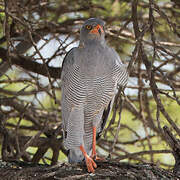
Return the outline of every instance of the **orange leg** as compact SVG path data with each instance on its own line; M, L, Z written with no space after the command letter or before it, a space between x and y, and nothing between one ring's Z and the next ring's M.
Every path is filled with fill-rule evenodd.
M86 161L86 165L88 170L88 172L90 172L94 173L95 170L93 169L98 167L97 166L96 164L91 157L89 157L85 150L83 146L81 144L80 149L82 152L84 156Z
M92 149L92 153L91 157L94 158L95 157L96 159L96 127L93 127L93 140Z
M102 158L97 156L96 151L96 128L94 125L93 130L93 140L92 149L92 153L91 158L95 158L95 160L105 160Z

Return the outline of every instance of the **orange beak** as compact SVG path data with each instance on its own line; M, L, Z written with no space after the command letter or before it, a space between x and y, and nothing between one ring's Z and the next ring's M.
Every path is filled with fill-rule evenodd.
M100 36L103 32L104 34L104 31L102 27L103 26L100 26L99 24L93 28L89 33L99 35L100 33Z

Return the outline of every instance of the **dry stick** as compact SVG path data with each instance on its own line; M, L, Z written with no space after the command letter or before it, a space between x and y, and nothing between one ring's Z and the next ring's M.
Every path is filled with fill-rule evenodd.
M21 83L28 84L29 83L36 84L29 79L27 78L22 78L20 79L6 79L0 80L0 84L3 83L8 84L17 83Z
M38 98L37 94L36 93L34 98L39 104L42 109L45 109L44 105L42 103Z
M130 19L132 18L128 19L120 29L118 32L117 37L121 34L122 31L126 28L128 24L133 20Z
M166 15L162 10L160 10L159 6L153 2L154 9L160 16L166 20L170 28L172 28L173 32L179 37L180 37L180 34L176 28L176 27L169 19Z
M124 142L117 140L117 144L116 142L117 146L120 145L133 145L139 142L142 142L147 141L147 137L144 137L144 138L132 140L130 141L122 141ZM114 141L113 140L109 140L101 139L100 142L109 144L111 146L112 145ZM153 138L157 136L154 135L152 135L148 138ZM122 125L121 123L121 127L122 129Z
M4 32L6 37L7 43L7 58L9 65L11 65L10 50L10 34L9 19L9 13L8 15L9 7L8 9L9 4L9 0L4 0L5 2L4 1L5 5L5 15L4 28Z
M35 126L24 126L22 125L18 128L22 130L35 131L40 129ZM8 123L7 121L6 125L7 127L16 128L16 125L15 125L11 123ZM17 113L16 116L10 116L8 117L13 117L14 118L19 117Z
M44 58L42 56L35 43L33 40L33 38L31 32L32 31L28 31L29 35L30 38L33 45L33 46L40 57L42 59L44 67L45 67L46 71L48 76L47 76L50 83L50 86L52 90L53 97L55 101L56 105L57 103L56 98L55 91L53 87L52 80L51 82L51 77L46 63Z
M143 29L145 30L142 32L140 37L138 41L136 41L136 45L134 51L133 51L131 60L128 65L127 70L130 75L131 69L132 67L137 58L137 55L139 50L141 38L142 38L147 29L147 27ZM117 129L113 145L109 153L109 156L111 156L111 154L113 151L115 144L117 140L120 129L120 124L121 114L119 114L118 127L118 129ZM113 115L113 119L115 119L115 116L114 116L116 112L116 110ZM122 111L122 107L120 107L120 112ZM110 123L111 124L110 122L108 127L110 127ZM119 92L121 92L120 90Z
M140 156L148 154L155 154L168 153L172 153L172 151L170 150L157 150L147 151L143 151L132 153L130 153L122 148L118 146L115 146L116 151L112 152L113 156L114 155L118 157L114 160L118 161L126 159L133 160L138 160L138 161L143 163L147 163L149 162L141 158L140 158L136 156ZM106 142L105 142L103 147L103 144L100 144L99 146L106 151L108 151L106 144ZM116 152L119 151L121 151L125 153L125 155L118 155L120 154Z
M158 126L158 128L160 132L163 139L166 140L166 139L163 132L160 122L160 109L158 108L158 104L157 106L156 110L157 108L156 113L156 118Z
M131 129L128 125L124 124L121 124L121 128L125 128L135 135L138 139L137 141L141 141L140 142L143 148L145 148L145 146L141 140L142 140L141 136L132 128Z
M39 138L41 134L45 132L47 128L47 120L44 124L44 125L43 129L36 134L37 135L32 136L28 142L24 145L21 151L21 154L20 152L18 157L21 157L28 147L32 145L31 144Z
M114 124L116 116L116 113L118 109L118 105L119 99L121 92L122 89L120 88L118 91L117 95L116 95L114 104L113 115L109 123L107 128L106 129L104 133L104 138L106 138L108 130L110 129L112 124Z
M143 163L147 163L148 162L143 159L136 156L133 156L129 158L129 160L136 160ZM124 157L125 155L126 157L126 158L124 158L122 159L127 159L127 157L127 156L126 155L130 153L124 150L124 149L119 147L115 147L115 149L118 149L116 150L121 151L125 153ZM99 147L108 152L110 150L106 147L108 146L103 146L103 144L100 144ZM113 151L115 152L112 152L112 154L118 157L120 156L118 152L117 151ZM116 159L117 161L117 158Z
M133 86L129 85L125 87L133 89L139 89L139 86L135 85L131 85ZM163 91L163 94L165 91L172 92L174 91L172 89L168 90L170 89L159 88L159 91ZM151 90L151 88L149 87L142 87L142 89L148 91L146 90ZM169 95L169 97L174 100L175 100L175 98ZM180 91L180 89L176 89L176 91Z
M178 134L180 137L180 130L171 118L167 112L166 112L164 107L161 101L159 94L158 88L155 81L154 76L153 70L152 72L151 69L151 63L149 62L147 57L144 51L142 43L140 42L139 54L143 61L146 67L148 73L148 77L150 81L150 85L152 93L157 105L157 108L159 108L161 112L174 129ZM137 0L134 0L132 4L133 18L133 25L136 38L138 39L140 33L137 18Z
M121 125L120 127L121 123L120 124L121 119L121 114L123 105L123 101L124 102L122 98L120 100L119 108L120 106L119 112L119 116L118 125L115 136L113 144L111 150L110 148L109 156L111 159L111 154L114 150L115 145L117 141L120 129Z
M24 105L24 111L20 113L22 114L20 114L18 122L16 126L15 133L16 147L16 152L17 150L16 155L16 159L17 159L21 158L21 154L20 156L21 152L21 149L19 144L19 140L18 133L19 128L23 115L24 117L24 112L25 112L27 107L28 107L29 103L27 103L25 107Z
M53 148L53 155L51 161L51 165L53 165L57 164L59 155L60 150L59 152L59 148L55 147L57 148Z
M126 95L125 97L125 103L124 104L125 108L127 108L131 113L135 115L135 117L139 117L139 113L137 108L136 107L130 99L130 97L129 99ZM132 88L132 85L131 87L127 86L127 87ZM137 89L139 88L138 86Z
M157 105L157 110L159 107L159 109L164 116L174 129L180 137L180 130L174 122L166 111L161 101L159 94L158 88L155 81L154 76L154 75L149 67L148 62L149 64L147 57L142 50L142 53L145 65L148 72L149 73L151 74L150 83L151 88L153 95L153 96L155 100Z
M130 76L131 69L134 63L135 63L138 56L138 54L141 44L142 39L144 35L148 30L149 29L149 25L145 25L142 32L140 33L139 31L139 35L137 39L136 40L136 45L132 54L132 56L131 60L128 65L127 70ZM132 16L133 18L133 13Z
M116 159L117 161L118 159L118 161L123 159L135 157L147 154L155 154L168 153L172 153L172 151L170 150L152 150L150 151L143 151L132 153L130 153L126 155L121 155L117 158Z
M24 110L24 106L18 102L15 98L0 98L0 103L1 105L10 106L12 107L19 112L23 112ZM33 115L27 110L28 111L24 112L24 116L38 127L41 127L40 123L33 117L35 116L31 116Z
M140 43L139 45L139 41L136 41L136 45L133 51L131 60L130 61L128 65L127 70L130 76L131 69L133 65L136 61L138 55L139 47Z
M175 159L175 165L173 170L175 174L179 175L180 177L180 140L175 138L167 126L164 126L163 128L165 135L167 139L167 141L169 145L173 151L174 152L172 152Z
M142 88L143 84L144 85L142 80L141 67L141 63L139 63L139 81L140 85L141 85L139 89L140 101L140 106L142 109L142 116L143 124L145 131L145 132L147 139L148 145L151 152L152 150L152 145L150 140L148 131L147 130L147 126L148 128L145 116L145 111L146 113L145 106L145 100L144 95L145 97L145 92ZM152 50L154 50L153 57L153 62L154 62L156 54L156 50L154 44L155 46L155 38L153 30L153 25L154 21L152 5L153 0L149 0L149 22L150 26L149 28L151 31L151 37L153 44L154 49ZM151 153L150 156L151 158L151 162L155 161L152 159L154 159L153 157L153 153ZM140 60L142 60L141 57ZM142 94L141 92L142 90Z
M178 53L173 53L167 49L161 46L163 43L161 42L156 42L155 46L156 45L155 49L156 47L156 50L160 50L173 57L178 59L179 60L180 60L180 56L179 58ZM134 45L135 41L133 34L129 35L131 36L125 36L125 38L130 38L125 40L129 41L127 42L129 43L133 45ZM146 45L153 46L153 42L152 44L151 42L144 39L142 39L142 42L146 44ZM111 32L109 33L115 35L115 33ZM174 46L177 47L179 47L179 45ZM144 31L138 33L140 33L140 34ZM149 23L148 26L150 25ZM136 40L137 42L137 37ZM122 33L121 35L123 35Z
M139 134L132 128L134 127L130 128L128 125L124 124L121 124L122 129L123 128L126 128L130 131L140 140L141 140L141 138Z
M134 0L133 4L132 5L132 11L134 16L133 17L133 24L135 35L136 38L140 38L139 37L140 32L137 19L137 5L138 1L136 0ZM150 7L150 12L149 13L150 18L149 20L150 22L151 36L154 46L155 44L155 40L153 32L153 20L152 9ZM144 62L144 59L145 53L143 57L142 53L144 53L142 45L142 44L140 41L139 55ZM149 62L148 65L148 69L146 65L146 68L149 71L151 70L151 66ZM149 72L149 78L152 78L153 74ZM151 7L153 1L151 0L150 2L150 6ZM155 46L154 48L154 59L155 57ZM160 128L160 124L158 123L159 128ZM151 152L151 158L153 157ZM151 145L150 148L152 149ZM151 142L147 143L150 144L150 143ZM152 152L152 151L153 150L149 151ZM159 112L158 110L157 112ZM147 66L147 63L146 64Z
M128 65L127 70L128 73L130 73L132 67L134 62L135 62L137 58L137 54L139 47L139 42L136 42L136 45L134 51L133 51L131 60ZM120 129L120 126L121 114L123 101L121 101L121 104L119 114L118 126L115 137L113 145L109 152L109 156L111 157L111 155L114 149L114 147L116 143ZM115 119L115 115L117 110L117 107L114 113L113 112L113 117L110 122L108 128L106 129L105 136L106 138L107 131L110 127L110 126ZM119 89L118 96L116 96L116 101L115 105L117 105L117 99L121 92L121 89Z
M35 80L36 84L37 88L38 86L38 91L45 91L49 96L53 98L53 96L49 91L51 87L45 86L44 88L42 84L40 84L37 78L38 77L36 77L27 71L26 73L33 79Z
M40 147L38 149L35 154L34 154L32 159L30 160L34 163L38 163L40 160L40 159L44 160L42 161L45 162L44 164L46 164L45 160L43 157L46 152L47 152L49 148L49 144L48 146L46 142L45 144L44 144Z
M153 119L151 110L150 109L150 103L149 102L150 98L149 100L148 96L146 91L144 98L144 103L147 115L146 120L148 122L148 126L152 129L153 129L153 131L157 132L159 135L159 130L154 123L154 119ZM161 136L161 133L160 134Z
M154 78L156 81L168 86L171 86L168 84L168 80L164 79L160 73L156 72L155 73L154 67L153 65L153 70L152 70L155 74L154 73ZM172 80L172 79L169 75L167 76L171 83L172 83L173 87L177 89L177 90L180 89L180 82L175 80ZM143 70L142 69L143 75L143 79L147 81L148 80L148 76L147 71ZM137 79L138 73L136 69L135 68L134 71L131 71L131 77L136 77Z
M176 100L177 104L180 105L180 102L179 97L177 97L174 86L173 85L171 81L169 80L167 75L164 75L163 71L159 69L158 71L159 71L161 75L163 80L165 81L163 82L167 82L167 83L171 88L173 92L173 96L175 97L171 97L168 93L163 93L165 92L159 91L159 92L164 94L168 97L173 98L171 99Z
M151 35L151 40L153 44L153 56L152 65L154 63L156 55L156 38L154 34L154 23L153 8L154 0L149 0L149 23L150 27L149 28Z
M172 62L173 63L175 59L174 57L170 59L168 59L160 64L159 66L155 67L154 66L154 71L156 71L160 69L164 66L167 65L167 64ZM165 59L165 56L160 52L160 53Z
M150 28L147 24L147 26L144 26L144 28L142 32L139 31L138 23L137 18L137 14L136 10L138 1L136 0L132 3L132 17L133 23L135 34L136 39L140 40L139 41L138 52L139 55L139 51L141 47L142 42L141 42L143 37L145 33ZM140 85L139 94L140 102L140 106L142 109L144 105L143 101L143 98L141 94L142 88L141 90L142 84L142 77L140 71L139 73L139 81ZM147 126L144 115L145 110L143 108L141 113L142 115L143 124L145 129L146 136L149 137L148 131L147 130ZM152 149L152 146L150 142L150 140L148 137L148 144L151 152ZM153 154L151 154L151 162L153 162ZM141 70L140 65L142 63L139 63L139 70ZM152 13L151 10L150 13ZM154 50L155 52L155 49ZM141 58L140 59L141 61Z
M138 67L139 71L139 75L138 82L140 87L138 93L140 108L140 113L145 132L145 136L146 134L148 144L150 151L152 150L152 146L151 142L149 138L149 134L147 128L148 128L145 116L145 111L146 113L144 103L144 95L145 93L143 89L142 90L142 86L144 86L144 84L142 80L141 65L141 59L139 59ZM153 154L151 154L151 162L153 162Z
M35 90L27 91L18 91L18 94L17 93L17 92L13 90L14 91L3 89L5 88L0 88L0 93L7 95L12 95L10 96L14 95L12 96L17 97L19 95L22 96L27 96L36 94L40 92L40 91ZM28 86L29 88L29 85ZM27 86L26 87L27 89Z
M180 56L178 56L178 53L173 53L169 50L157 44L156 45L156 49L158 49L158 50L163 52L170 56L171 56L176 59L179 60L180 60Z
M5 119L5 115L3 115L0 120L0 136L1 134L3 138L2 142L2 146L1 153L2 160L6 160L7 158L7 148L9 140L9 134L8 130L4 127ZM9 151L9 153L11 152L13 151ZM10 146L9 146L10 148L12 147ZM1 106L1 102L0 104Z

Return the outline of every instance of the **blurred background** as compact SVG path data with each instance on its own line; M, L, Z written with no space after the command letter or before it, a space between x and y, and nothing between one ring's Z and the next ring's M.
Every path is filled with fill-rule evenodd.
M39 0L0 0L0 143L1 159L8 161L19 160L38 163L53 164L66 161L67 150L63 147L61 123L61 82L60 78L62 61L66 53L73 47L77 47L79 43L79 30L84 21L91 17L97 17L103 19L106 23L106 40L118 53L123 63L129 65L129 80L124 92L119 92L116 98L115 104L105 130L99 140L97 149L98 153L114 160L135 163L149 162L168 169L173 167L175 161L163 130L164 125L168 127L175 137L179 138L180 132L180 41L180 4L178 0L143 0L139 1L121 0Z

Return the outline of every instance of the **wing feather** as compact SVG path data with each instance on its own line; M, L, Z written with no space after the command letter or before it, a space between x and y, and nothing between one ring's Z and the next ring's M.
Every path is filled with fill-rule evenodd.
M69 121L69 117L71 113L71 108L67 102L66 98L67 94L67 89L66 91L68 84L69 74L72 70L73 69L74 59L73 53L76 49L77 48L72 48L66 55L63 60L62 66L61 79L61 89L62 94L61 105L62 119L63 135L64 139L67 138L67 128Z
M77 63L78 59L76 59L75 53L77 53L77 48L73 48L66 55L62 64L61 85L61 89L62 95L61 102L62 122L64 134L64 145L65 145L67 149L71 149L75 147L82 145L84 128L83 103L84 94L83 83L81 78L81 74L78 68Z

